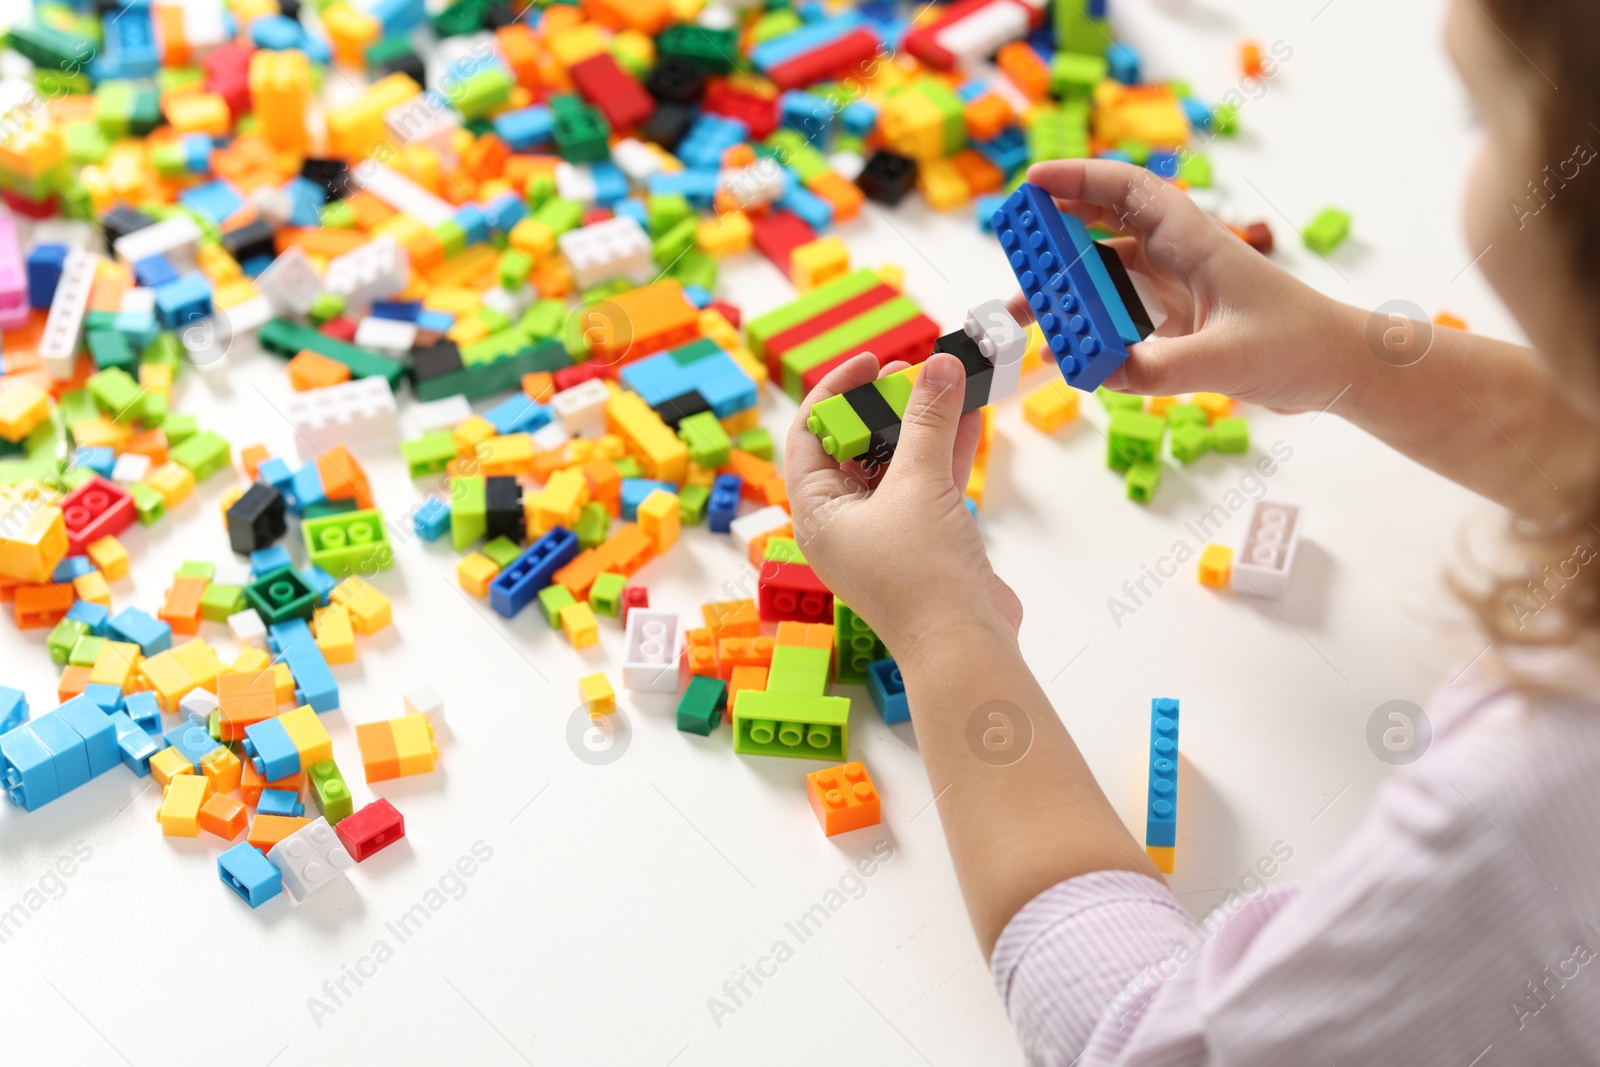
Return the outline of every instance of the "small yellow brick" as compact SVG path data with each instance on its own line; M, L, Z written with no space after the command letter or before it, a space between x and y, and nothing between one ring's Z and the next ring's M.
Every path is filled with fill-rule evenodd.
M616 709L615 692L607 676L602 671L580 678L579 682L580 696L591 717L596 718L613 713Z
M335 604L317 612L315 619L315 641L329 664L352 663L356 657L353 626L349 611L344 605Z
M116 537L107 535L89 544L86 549L87 554L94 565L109 581L117 581L129 576L129 554Z
M494 561L475 551L464 556L458 561L457 570L458 581L463 590L476 597L482 598L488 595L489 585L499 572L500 568Z
M164 789L163 801L156 814L165 836L199 837L199 812L211 790L211 784L208 778L191 772L173 777Z
M1232 549L1226 546L1214 544L1208 544L1202 553L1198 566L1198 579L1201 585L1221 589L1228 587L1231 579Z
M193 774L193 765L187 756L174 747L168 747L151 757L150 766L152 777L159 786L165 787L173 780L180 776Z
M573 648L579 649L595 645L598 641L598 623L589 604L585 602L577 602L562 609L559 618L563 631Z
M1077 392L1060 382L1050 382L1029 392L1023 400L1023 416L1028 423L1044 433L1052 433L1077 417L1079 404Z
M351 576L339 584L331 595L332 601L343 605L349 609L355 632L370 637L390 624L392 620L392 601L359 576Z
M105 576L98 570L92 570L74 579L72 583L78 600L94 602L110 609L111 605L110 591Z
M167 509L172 509L192 494L195 484L192 472L178 463L170 461L149 472L145 479L145 483L158 492L163 498Z
M803 292L820 285L847 272L849 268L849 252L842 240L836 235L831 234L796 247L791 254L790 263L791 280L796 287Z

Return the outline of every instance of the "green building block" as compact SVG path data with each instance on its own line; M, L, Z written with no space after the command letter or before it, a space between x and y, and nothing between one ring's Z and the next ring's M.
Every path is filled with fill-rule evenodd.
M1209 158L1201 154L1185 151L1180 154L1179 170L1178 177L1192 188L1210 188L1214 183L1213 170Z
M813 403L807 419L807 429L818 437L826 454L841 459L852 458L863 454L869 449L871 432L843 394L837 394Z
M143 525L152 525L164 515L165 501L159 492L144 483L137 483L129 488L138 520Z
M658 238L685 220L696 219L695 211L687 198L681 194L659 194L646 197L646 213L648 234L653 238Z
M710 494L709 488L702 485L685 484L679 491L679 512L680 524L684 526L693 526L701 522L704 517Z
M691 678L676 710L676 724L678 730L708 737L722 721L727 700L727 683L719 678L696 675Z
M188 438L178 445L171 448L168 455L171 460L189 469L197 481L203 481L225 467L230 462L231 448L226 439L211 431L203 431Z
M197 416L183 414L181 415L170 415L163 424L163 431L171 444L180 444L199 432Z
M1212 427L1215 448L1218 453L1239 454L1247 452L1249 447L1249 437L1248 424L1244 418L1234 416L1218 418Z
M676 279L684 286L697 286L709 290L714 287L718 276L719 268L715 258L696 248L691 247L670 265L669 276Z
M209 582L215 577L215 564L209 561L197 560L187 560L181 563L176 573L177 577L200 578Z
M715 29L691 23L677 23L666 28L656 40L658 55L686 60L713 74L726 74L734 69L735 57L739 55L737 28Z
M837 679L841 682L864 682L868 667L872 662L889 656L886 647L871 628L854 612L836 597L834 618Z
M136 421L139 415L139 403L142 393L137 381L123 368L111 368L94 373L87 381L87 387L98 408L116 423Z
M621 478L637 478L642 476L642 470L636 457L626 456L620 459L613 461L613 465Z
M849 698L752 690L742 691L733 711L734 751L742 755L764 755L841 762L848 756Z
M1175 429L1180 426L1194 424L1205 426L1208 421L1205 411L1197 405L1190 403L1182 403L1169 406L1164 414L1169 425Z
M291 359L302 350L308 349L344 365L350 369L354 377L383 377L393 388L397 388L406 370L403 362L386 358L328 336L313 328L280 318L265 323L257 333L258 342L263 349L285 359ZM420 399L438 399L434 396Z
M114 368L129 372L137 363L137 356L129 340L123 334L110 330L91 330L86 333L86 343L96 368L102 371Z
M264 574L245 588L246 598L267 625L272 625L296 618L310 619L315 611L317 595L292 567L284 566Z
M1303 236L1306 246L1321 255L1326 256L1335 251L1348 237L1352 222L1351 215L1334 208L1327 208L1322 212L1305 228Z
M578 522L574 525L574 532L578 538L581 549L595 548L606 540L609 530L610 519L603 505L592 500L581 508Z
M522 547L507 537L501 536L490 541L479 549L482 554L491 560L502 570L511 564L522 553Z
M75 389L62 393L57 402L57 409L64 423L69 426L77 422L94 418L100 413L93 397L87 389Z
M1133 410L1118 410L1113 413L1108 430L1108 466L1113 470L1126 471L1131 464L1154 461L1159 458L1166 429L1166 421L1160 417Z
M770 432L765 427L759 427L743 431L734 439L734 447L741 451L769 461L773 460L775 452L774 445Z
M78 641L90 633L88 625L76 620L64 618L52 629L46 641L47 647L52 663L60 666L65 665Z
M70 666L77 666L92 667L97 661L106 641L104 638L90 634L79 639L72 649L66 662Z
M597 614L615 617L620 615L622 594L626 581L625 577L619 574L608 572L600 575L594 580L587 599L591 607Z
M540 611L546 622L553 629L561 629L560 614L563 609L577 602L572 593L564 585L554 584L543 588L537 595Z
M330 825L334 825L353 814L353 798L346 782L333 760L323 760L310 767L309 775L313 798L318 810Z
M1190 464L1211 450L1213 443L1213 432L1202 422L1198 424L1192 423L1181 423L1172 428L1170 448L1172 455L1186 465Z
M246 609L248 605L245 595L244 587L225 583L214 583L208 585L202 594L200 601L201 616L205 621L225 623L230 616Z
M515 83L509 71L499 64L491 64L483 67L466 78L455 81L447 86L447 92L452 106L469 120L482 117L507 100Z
M782 387L797 403L803 400L802 375L813 368L861 346L876 337L917 317L922 312L911 299L902 295L890 299L786 352L782 360Z
M826 692L833 653L831 649L783 645L774 647L766 688L767 692L819 696Z
M1161 480L1162 469L1159 461L1138 461L1128 467L1125 478L1128 499L1141 503L1149 503L1153 498Z
M449 464L458 455L453 435L447 430L434 430L416 439L400 442L400 450L407 464L409 474L414 479L444 472Z
M1095 390L1094 395L1108 413L1113 414L1122 410L1143 411L1143 399L1137 396L1116 392L1101 386Z
M1239 105L1231 103L1216 105L1212 112L1210 123L1211 130L1219 136L1230 137L1235 136L1238 131L1238 117L1240 110Z
M310 564L341 580L354 574L366 577L377 571L387 569L393 565L393 552L380 510L370 509L302 521L301 528Z
M47 70L74 72L84 70L97 55L97 48L94 42L85 37L59 29L42 21L28 21L14 25L6 32L5 43L12 49L32 61L36 67Z
M451 501L451 537L453 549L463 551L485 536L487 529L486 479L480 477L449 478L448 485Z
M566 160L573 163L596 162L609 158L609 147L607 141L610 131L609 123L597 108L582 102L580 98L570 94L553 97L550 103L554 113L553 138L559 154Z
M1108 76L1108 63L1104 56L1064 51L1058 51L1052 58L1050 66L1050 91L1060 99L1075 95L1089 96L1098 84Z
M751 320L746 327L746 341L756 359L765 359L765 345L768 340L832 308L874 288L882 283L876 272L862 267L803 294L799 298L768 313Z
M681 420L676 434L687 448L692 461L701 467L711 469L727 465L731 457L732 442L714 414L704 410Z
M301 520L314 519L345 514L358 510L358 504L353 500L340 500L336 501L324 501L304 506L301 512Z
M1058 51L1104 54L1112 39L1108 22L1104 17L1095 18L1091 14L1090 0L1053 0L1053 20Z
M806 561L794 538L770 537L766 543L763 559L769 561L795 563L805 563Z

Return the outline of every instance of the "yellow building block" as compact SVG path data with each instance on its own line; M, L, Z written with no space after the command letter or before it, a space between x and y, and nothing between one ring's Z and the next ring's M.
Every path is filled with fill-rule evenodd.
M1094 108L1093 125L1098 139L1112 144L1127 141L1138 141L1157 148L1179 149L1187 143L1191 132L1190 124L1178 98L1168 88L1149 86L1129 87L1107 78L1093 92Z
M1027 346L1024 353L1020 374L1025 375L1043 366L1043 333L1037 322L1030 322L1027 331Z
M232 120L226 100L218 94L207 92L193 92L180 94L167 94L162 101L162 111L174 130L181 133L201 133L216 137L228 134L232 127Z
M366 49L381 37L382 24L371 15L350 3L340 2L321 9L320 19L329 36L335 58L341 65L359 69L364 68Z
M877 272L882 283L897 291L904 291L904 272L902 267L896 264L885 263L880 265Z
M917 182L918 188L930 205L937 210L946 211L955 209L970 200L970 187L958 167L948 159L935 159L922 162L918 170Z
M8 578L30 584L47 583L69 548L62 511L56 506L38 503L35 499L11 495L0 503L0 513L6 520L5 526L0 528L0 578Z
M317 612L314 620L316 644L329 664L338 664L354 662L356 655L353 624L348 609L342 605L334 604Z
M193 764L188 757L174 747L168 747L151 757L150 766L152 779L160 786L164 787L180 776L192 776L194 772Z
M310 142L305 117L312 96L311 75L308 55L297 50L272 51L263 49L251 53L248 70L248 83L252 104L252 113L256 116L258 130L274 148L297 155L304 154ZM324 12L324 25L329 26Z
M212 647L204 639L195 638L171 648L171 655L184 670L194 686L215 693L218 678L226 668Z
M59 131L46 125L42 116L39 122L7 124L7 128L0 129L5 136L0 138L0 169L31 179L40 178L66 159L66 149L64 139Z
M326 114L327 149L330 154L361 160L371 154L374 148L385 141L384 115L391 108L421 94L421 87L404 72L397 72L369 85L358 99Z
M700 311L699 326L703 336L713 341L734 360L737 365L759 385L768 379L768 371L764 363L755 359L745 346L737 329L715 308L707 308Z
M622 393L611 398L606 407L607 427L622 436L632 454L638 458L644 476L674 483L681 483L688 464L688 449L642 397L634 393Z
M602 671L579 678L580 696L591 717L596 718L613 713L616 709L615 691L607 677Z
M352 575L337 586L331 595L332 601L346 606L350 611L352 622L356 632L368 636L374 635L392 622L392 602L359 576Z
M978 508L983 506L986 487L988 454L980 453L975 456L964 495L972 500Z
M264 649L247 646L241 650L228 667L228 673L239 674L254 674L269 669L272 665L272 658Z
M16 444L49 418L51 407L50 393L30 382L24 382L0 394L0 437Z
M922 162L939 159L944 153L943 117L935 104L921 92L911 89L895 93L885 101L879 112L878 130L890 150Z
M1077 392L1061 382L1049 382L1030 391L1025 397L1023 403L1023 416L1028 423L1044 433L1052 433L1077 417L1079 405Z
M275 703L279 705L293 702L296 685L292 673L287 664L280 661L272 665L274 685L274 695Z
M696 246L702 251L714 257L734 255L748 250L752 245L753 225L747 215L738 211L730 211L713 218L703 219L696 228Z
M531 436L525 432L493 436L476 447L481 473L484 477L533 475L536 451Z
M493 423L481 415L475 414L456 426L451 434L459 456L472 456L480 443L487 441L498 435L498 430Z
M1175 847L1151 846L1147 845L1145 849L1148 855L1161 872L1169 874L1174 873L1175 867Z
M141 653L137 644L107 640L101 646L90 674L89 684L105 684L127 689L141 661Z
M581 61L595 56L608 50L608 35L600 25L590 22L585 22L559 31L548 36L545 43L549 52L563 68L568 68Z
M92 570L73 579L72 583L77 599L102 605L107 608L111 608L111 598L109 586L104 575L98 570Z
M332 740L314 709L309 706L302 706L278 716L279 722L299 753L302 767L308 768L320 762L333 759Z
M201 773L210 783L212 792L220 794L230 793L240 789L242 782L243 764L239 757L227 748L219 745L217 749L201 759Z
M1190 402L1201 408L1206 414L1208 423L1214 423L1217 419L1226 417L1232 414L1234 407L1234 401L1225 395L1217 393L1202 392L1193 394Z
M559 619L562 629L573 648L579 649L595 645L598 641L598 623L589 604L581 601L567 606L560 611Z
M194 682L170 649L138 662L139 672L148 688L154 693L162 710L171 713L177 713L180 699L195 687Z
M167 364L145 363L140 365L138 378L141 388L160 395L170 396L173 379L173 367Z
M156 815L165 836L199 837L199 821L200 809L211 792L211 784L205 776L191 774L175 776L164 788L163 801Z
M144 483L161 495L169 511L192 494L195 486L195 482L192 472L178 463L169 461L149 472L144 479Z
M849 250L837 235L830 234L799 246L792 251L790 262L791 281L802 292L816 287L847 272L849 268Z
M656 488L637 507L637 522L640 528L652 542L658 555L666 552L677 541L680 531L679 500L678 495Z
M1226 589L1230 586L1233 550L1225 545L1208 544L1203 551L1199 560L1197 576L1200 584L1213 588Z
M457 565L458 582L463 590L476 597L482 598L487 597L490 584L500 571L500 567L492 560L478 552L472 552L460 558Z
M567 468L551 474L538 498L537 510L538 528L546 531L557 524L570 529L576 526L583 506L590 501L590 487L587 479L581 469Z
M390 721L399 776L405 776L431 772L434 768L438 757L438 749L434 739L433 728L426 716L418 714L406 716Z

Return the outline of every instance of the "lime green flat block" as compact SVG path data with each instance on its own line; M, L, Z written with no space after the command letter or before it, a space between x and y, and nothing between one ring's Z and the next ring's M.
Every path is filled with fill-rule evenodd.
M58 666L67 665L70 657L77 644L89 634L89 628L87 624L77 620L64 618L54 626L46 640L47 648L52 662Z
M333 760L323 760L313 765L309 770L310 785L317 809L332 827L353 813L353 798L347 783Z
M897 416L903 419L905 410L914 384L910 372L907 370L875 380L874 386Z
M1108 413L1113 414L1122 410L1143 411L1143 401L1141 397L1115 392L1102 386L1095 390L1094 395Z
M1169 425L1175 429L1183 425L1196 424L1204 426L1209 422L1204 410L1197 405L1189 403L1171 405L1166 411L1165 417Z
M623 575L608 572L602 574L595 579L589 593L588 602L596 614L614 617L620 616L622 594L626 581Z
M731 457L732 442L713 412L705 411L680 420L677 435L687 448L692 461L702 468L715 468L727 465Z
M1332 254L1347 238L1350 231L1352 220L1349 214L1334 208L1328 208L1318 215L1305 229L1303 235L1306 246L1321 255L1326 256Z
M80 638L73 647L67 659L67 665L93 667L107 639L90 634Z
M223 583L214 583L208 585L202 594L200 601L201 616L204 620L224 624L230 616L244 610L248 606L242 586Z
M215 575L215 564L209 561L197 560L185 560L180 566L176 572L177 577L200 578L210 582Z
M453 436L446 430L435 430L413 440L401 442L400 449L413 479L444 472L448 465L458 454Z
M902 295L884 302L796 347L785 354L782 361L783 387L797 402L802 399L802 375L810 369L861 347L877 336L911 320L921 313L914 301Z
M451 536L453 548L458 551L465 550L484 536L487 530L486 480L481 477L451 478L448 483L451 499Z
M1203 424L1185 423L1174 426L1171 435L1171 454L1187 466L1211 450L1213 443L1213 432Z
M679 512L680 524L684 526L695 526L702 521L709 501L709 488L702 485L686 485L679 490Z
M161 494L149 486L142 483L137 483L128 489L135 507L137 517L141 525L152 525L162 517L165 509L165 501Z
M171 415L166 420L163 426L163 430L169 441L174 444L182 443L199 432L198 419L192 415Z
M832 649L797 646L776 646L768 673L767 692L820 696L824 694L831 673Z
M226 439L211 431L203 431L190 437L169 451L169 459L189 469L197 482L205 480L228 464L231 456L231 446Z
M1224 417L1216 420L1212 427L1214 447L1218 453L1239 454L1247 452L1249 447L1249 438L1248 423L1242 417Z
M581 508L579 519L573 530L579 540L580 548L585 549L597 547L607 539L610 519L603 505L597 502L592 501Z
M740 432L734 439L734 448L770 461L774 458L775 450L770 431L763 426Z
M1128 468L1125 478L1128 498L1139 503L1149 503L1153 498L1160 484L1162 471L1158 461L1142 461L1133 464Z
M881 280L875 271L862 267L812 290L796 300L750 321L746 328L746 340L752 354L758 359L765 359L765 343L773 337L881 284Z
M505 536L500 536L482 546L479 550L483 555L491 560L502 570L509 566L517 557L521 555L522 549L518 544Z
M742 755L763 755L840 762L847 758L850 701L846 698L748 690L740 694L733 713L734 751Z
M576 603L573 595L564 585L554 584L540 591L537 597L541 614L551 629L561 629L560 616L562 610Z
M302 521L301 529L310 562L337 579L357 575L365 577L378 570L388 569L393 563L393 555L381 511L369 509Z
M1108 431L1108 466L1114 470L1125 471L1133 464L1157 461L1166 430L1166 421L1160 417L1133 410L1120 410L1113 413Z
M785 538L773 537L768 539L766 544L763 558L768 561L797 563L806 563L805 557L793 538Z
M814 403L807 419L807 429L819 438L826 453L837 458L852 458L865 452L870 444L871 432L842 393Z

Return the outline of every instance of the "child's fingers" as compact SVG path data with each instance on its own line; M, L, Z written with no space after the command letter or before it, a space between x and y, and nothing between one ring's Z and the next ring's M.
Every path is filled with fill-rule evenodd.
M975 410L963 414L959 421L954 443L952 469L953 480L957 490L964 494L972 469L982 433L982 412Z
M965 372L960 361L949 353L934 353L923 365L905 409L898 443L885 483L915 481L932 484L952 476L954 464L954 447L964 399Z
M1104 385L1114 391L1157 396L1221 388L1218 345L1204 332L1177 337L1154 337L1130 347L1128 359L1105 380Z
M790 429L785 450L785 476L791 496L803 505L812 506L851 490L860 477L859 472L853 480L824 449L821 440L805 425L812 408L819 401L872 381L879 371L876 357L863 352L830 371L806 397Z

